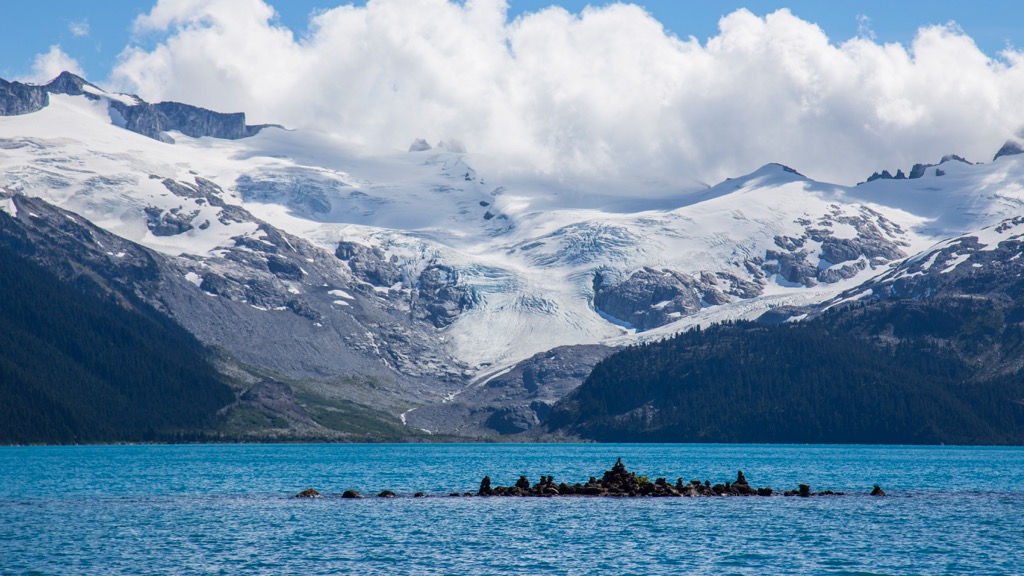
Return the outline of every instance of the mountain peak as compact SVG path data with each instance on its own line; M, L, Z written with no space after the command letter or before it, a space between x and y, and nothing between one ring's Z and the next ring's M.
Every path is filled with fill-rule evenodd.
M89 86L99 90L99 88L80 77L68 71L63 71L55 78L43 86L50 94L63 94L76 96L85 94L84 87Z
M222 113L191 105L175 102L148 103L137 97L109 93L79 76L66 70L48 83L41 85L12 82L0 79L0 116L10 116L34 113L50 105L50 94L85 97L92 100L106 99L111 118L116 125L157 140L167 141L166 132L177 131L191 137L212 137L226 139L239 139L254 135L264 128L277 125L246 125L244 113Z
M739 178L728 180L740 180L745 181L760 178L769 178L789 180L807 180L808 178L796 170L790 167L780 163L769 163L762 166L753 172Z
M1024 139L1020 135L1009 138L997 152L993 158L994 161L1003 156L1009 156L1024 153Z

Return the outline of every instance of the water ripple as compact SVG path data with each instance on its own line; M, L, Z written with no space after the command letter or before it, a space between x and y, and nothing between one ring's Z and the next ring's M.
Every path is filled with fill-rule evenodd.
M1016 574L1024 561L1024 492L1016 485L1024 458L1022 449L612 445L608 446L154 446L0 449L0 574L532 574ZM787 487L808 479L814 486L856 493L840 498L677 499L569 498L562 499L448 498L443 493L475 489L482 473L509 484L522 473L580 482L608 467L620 454L632 469L654 476L727 479L742 467L753 484ZM337 496L348 487L370 494L387 487L406 495L425 489L435 496L418 498L344 500ZM328 495L323 500L295 500L289 496L312 485ZM873 482L882 483L892 496L880 499L864 495Z

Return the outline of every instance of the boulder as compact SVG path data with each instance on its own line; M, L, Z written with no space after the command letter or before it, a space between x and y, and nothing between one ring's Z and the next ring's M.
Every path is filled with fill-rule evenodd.
M309 488L299 493L294 496L296 498L322 498L322 495L318 491L313 488Z
M353 490L345 490L342 495L342 498L349 499L355 499L362 498L361 494L357 491Z

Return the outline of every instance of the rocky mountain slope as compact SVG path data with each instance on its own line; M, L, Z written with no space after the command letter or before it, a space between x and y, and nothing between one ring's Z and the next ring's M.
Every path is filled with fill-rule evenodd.
M814 306L776 309L765 315L761 324L719 325L609 357L599 364L585 382L553 407L543 425L553 432L606 441L684 441L1019 444L1024 442L1024 252L1024 218L1016 216L980 230L944 240L834 298Z
M854 298L874 282L912 266L931 245L1017 216L1024 199L1024 169L1019 156L1006 153L990 164L972 165L954 158L917 170L913 179L878 178L854 188L812 181L789 167L772 164L709 188L664 189L642 182L591 187L502 172L499 160L467 153L456 143L414 142L410 150L372 156L346 147L330 135L245 124L244 115L218 113L178 103L147 104L136 97L109 93L66 72L45 87L0 81L0 239L70 281L89 276L111 293L131 293L172 318L205 343L223 352L242 373L272 376L294 388L301 402L339 402L376 411L413 430L478 436L529 430L614 347L655 339L714 321L757 318L771 310L813 315L817 304Z

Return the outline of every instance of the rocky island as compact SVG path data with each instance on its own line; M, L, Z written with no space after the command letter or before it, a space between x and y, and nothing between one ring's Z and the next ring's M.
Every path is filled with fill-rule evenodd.
M802 497L821 496L841 496L845 493L832 491L812 492L809 484L799 484L796 489L778 492L769 487L751 487L742 471L738 471L735 481L713 484L708 480L691 480L685 483L680 476L673 484L660 477L651 482L647 477L629 471L620 457L615 464L599 478L592 475L586 483L568 484L564 482L556 483L552 476L541 476L539 482L532 484L524 474L513 486L493 486L489 476L484 476L477 492L452 492L450 496L509 497L599 496L610 497L707 497L752 496L769 497L775 495ZM296 498L319 497L319 493L311 489L296 494ZM885 496L885 492L876 484L870 496ZM393 491L385 490L377 496L390 498L397 497ZM360 498L356 491L346 490L344 498ZM423 496L423 492L416 492L417 497ZM310 491L317 496L309 496Z

